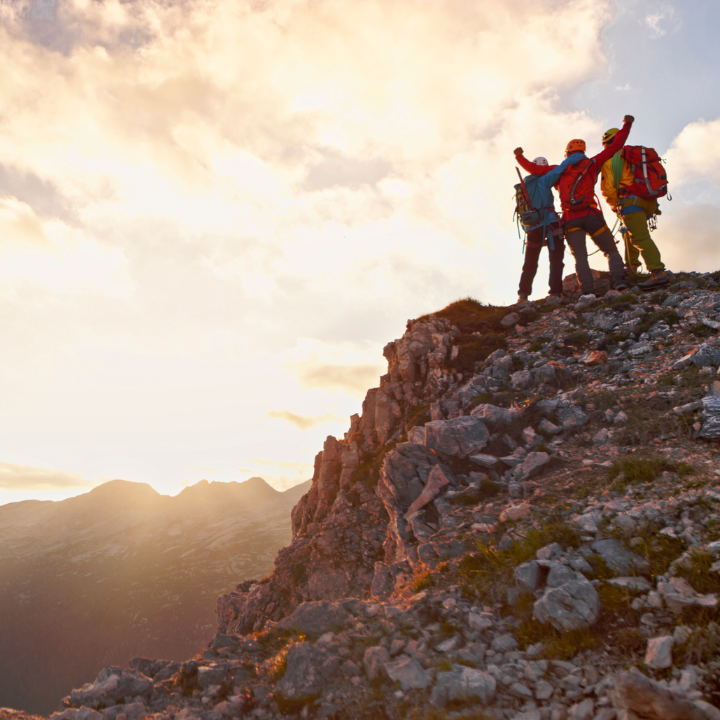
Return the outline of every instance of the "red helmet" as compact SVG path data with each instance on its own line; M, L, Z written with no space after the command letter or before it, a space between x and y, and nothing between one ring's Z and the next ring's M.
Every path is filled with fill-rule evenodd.
M586 144L584 140L578 139L572 139L568 144L566 148L566 156L567 156L576 152L586 152Z

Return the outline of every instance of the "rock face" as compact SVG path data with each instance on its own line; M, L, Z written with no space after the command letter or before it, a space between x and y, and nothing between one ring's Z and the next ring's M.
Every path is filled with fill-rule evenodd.
M384 348L389 367L342 439L328 438L316 459L311 488L292 511L293 541L277 554L273 575L244 583L218 601L218 632L202 655L180 665L136 659L131 667L151 683L149 691L123 698L123 708L142 717L211 720L233 717L280 718L284 713L335 720L473 713L497 720L605 720L717 718L707 700L720 700L720 627L717 623L720 505L715 446L700 436L716 355L705 348L693 362L700 319L716 322L720 305L714 277L677 280L665 293L628 293L496 308L463 301L438 314L409 323L406 335ZM110 667L106 678L65 698L62 713L100 712L105 720L116 720L117 706L91 708L101 685L118 670ZM639 664L659 681L625 668Z

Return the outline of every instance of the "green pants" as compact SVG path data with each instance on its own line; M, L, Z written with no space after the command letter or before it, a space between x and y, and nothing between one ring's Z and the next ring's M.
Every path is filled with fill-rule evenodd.
M630 268L639 265L639 254L641 254L648 271L657 270L664 270L665 266L661 260L660 252L650 235L646 219L657 212L658 204L656 200L648 200L635 197L620 200L620 206L624 208L633 206L639 209L620 216L629 231L626 235L625 259Z

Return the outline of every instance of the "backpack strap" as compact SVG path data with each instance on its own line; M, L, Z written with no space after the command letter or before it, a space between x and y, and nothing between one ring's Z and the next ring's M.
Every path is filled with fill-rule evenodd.
M569 196L569 205L574 206L583 202L583 200L575 200L575 191L578 185L582 180L585 176L590 168L594 163L594 159L589 161L585 168L581 172L573 184Z

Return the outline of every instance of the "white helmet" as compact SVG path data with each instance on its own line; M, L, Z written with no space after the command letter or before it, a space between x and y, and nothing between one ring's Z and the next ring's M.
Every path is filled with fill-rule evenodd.
M538 165L544 166L548 166L548 162L546 158L541 156L536 158L535 158L533 162Z

